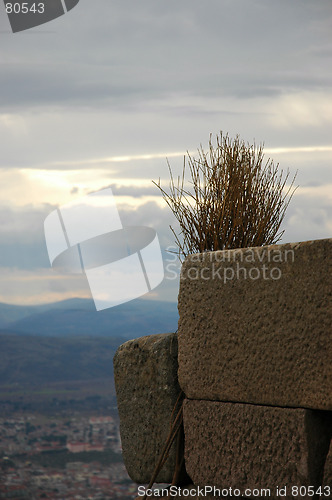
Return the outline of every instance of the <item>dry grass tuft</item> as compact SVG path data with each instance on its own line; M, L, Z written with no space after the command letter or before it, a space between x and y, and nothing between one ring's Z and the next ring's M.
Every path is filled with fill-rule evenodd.
M221 133L216 139L216 147L212 143L211 135L207 154L200 146L197 159L187 153L187 162L185 156L182 175L175 183L170 165L168 164L170 175L170 189L169 193L162 188L160 182L153 182L160 190L164 198L180 225L180 235L171 228L174 235L180 260L190 254L207 251L262 246L278 242L283 234L279 229L290 201L296 188L294 185L295 175L289 187L285 188L289 175L289 171L284 175L283 170L279 171L279 164L275 165L272 159L264 160L263 146L248 145L237 136L233 140ZM189 180L187 176L187 164L189 168Z

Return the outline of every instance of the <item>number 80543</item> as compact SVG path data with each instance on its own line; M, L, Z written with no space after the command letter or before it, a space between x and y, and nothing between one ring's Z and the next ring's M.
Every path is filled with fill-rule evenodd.
M39 13L44 13L45 9L45 5L43 2L37 3L33 3L33 4L29 6L28 2L18 3L19 2L13 3L9 3L9 2L5 4L6 12L8 14L13 14L11 13L18 14L25 14L30 13L34 14Z

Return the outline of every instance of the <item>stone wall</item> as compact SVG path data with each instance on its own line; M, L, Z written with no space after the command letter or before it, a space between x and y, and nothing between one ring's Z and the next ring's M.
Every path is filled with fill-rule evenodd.
M331 299L332 293L331 270L332 240L320 240L291 244L199 254L187 257L182 268L179 297L178 362L179 384L186 397L184 402L185 466L194 485L212 485L219 488L237 488L242 492L270 488L270 498L326 498L332 477L332 456L328 454L332 433L332 353L331 340L332 310ZM115 361L116 383L125 453L141 464L141 474L131 474L137 482L147 482L147 477L142 472L146 465L135 451L137 443L142 450L143 444L125 422L124 415L135 412L146 436L162 436L179 388L176 381L176 357L166 349L152 349L145 359L136 348L137 356L131 357L132 345L125 344L120 352L127 368ZM142 374L151 361L150 356L158 366L160 357L165 371L157 381L154 375L141 382ZM155 398L159 401L158 411L143 419L140 410ZM174 394L169 398L163 390L163 380L174 380ZM130 391L119 382L130 369L132 378ZM322 495L312 496L310 487L317 489L322 485L327 486ZM162 477L164 481L171 481L171 468ZM129 394L132 390L139 397L134 404ZM151 463L157 460L157 446L150 458ZM302 494L294 495L300 486ZM159 336L149 341L152 346Z

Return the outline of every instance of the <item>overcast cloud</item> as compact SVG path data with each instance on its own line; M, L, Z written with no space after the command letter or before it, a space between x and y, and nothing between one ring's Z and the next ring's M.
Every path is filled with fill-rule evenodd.
M2 2L0 6L0 136L1 146L0 169L0 265L3 277L0 281L0 300L17 303L52 300L87 293L69 279L54 287L43 238L43 220L52 209L74 198L107 186L113 186L121 216L131 224L149 225L157 230L164 249L173 242L169 228L172 219L151 179L167 182L167 155L175 172L181 171L185 150L194 151L201 143L207 147L210 132L216 134L221 130L250 142L265 143L266 153L287 170L298 171L297 182L300 186L290 206L284 225L284 242L331 237L332 194L332 70L332 5L330 0L278 0L140 0L80 0L79 4L67 14L43 26L15 34L11 33ZM176 300L177 285L164 282L155 296ZM27 273L34 284L29 291Z

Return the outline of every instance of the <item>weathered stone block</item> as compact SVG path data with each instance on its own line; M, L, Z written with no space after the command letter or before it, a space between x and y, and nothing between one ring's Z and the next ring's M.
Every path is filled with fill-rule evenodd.
M179 383L188 398L240 402L268 405L332 410L332 306L331 302L332 288L331 260L332 256L332 239L228 251L208 252L187 257L183 265L180 282L179 303L180 318L178 331L179 351Z
M330 446L329 453L328 453L325 465L324 472L324 477L323 482L324 486L330 487L331 488L330 492L332 498L332 442L331 440Z
M177 335L170 333L143 337L129 341L120 346L116 353L113 361L115 382L120 423L120 430L124 461L129 475L136 483L149 483L156 464L160 456L169 432L172 410L179 394L180 390L177 379ZM175 445L173 445L169 457L156 482L171 482L175 464Z
M323 479L324 464L329 446L332 419L330 412L297 409L266 407L256 405L187 400L184 400L185 455L186 468L194 484L215 486L221 489L238 489L243 496L263 497L269 495L257 494L257 490L270 489L270 498L281 498L277 493L277 488L286 487L286 499L291 499L292 486L319 487ZM313 496L299 494L297 498L309 499ZM254 494L249 494L248 489Z

